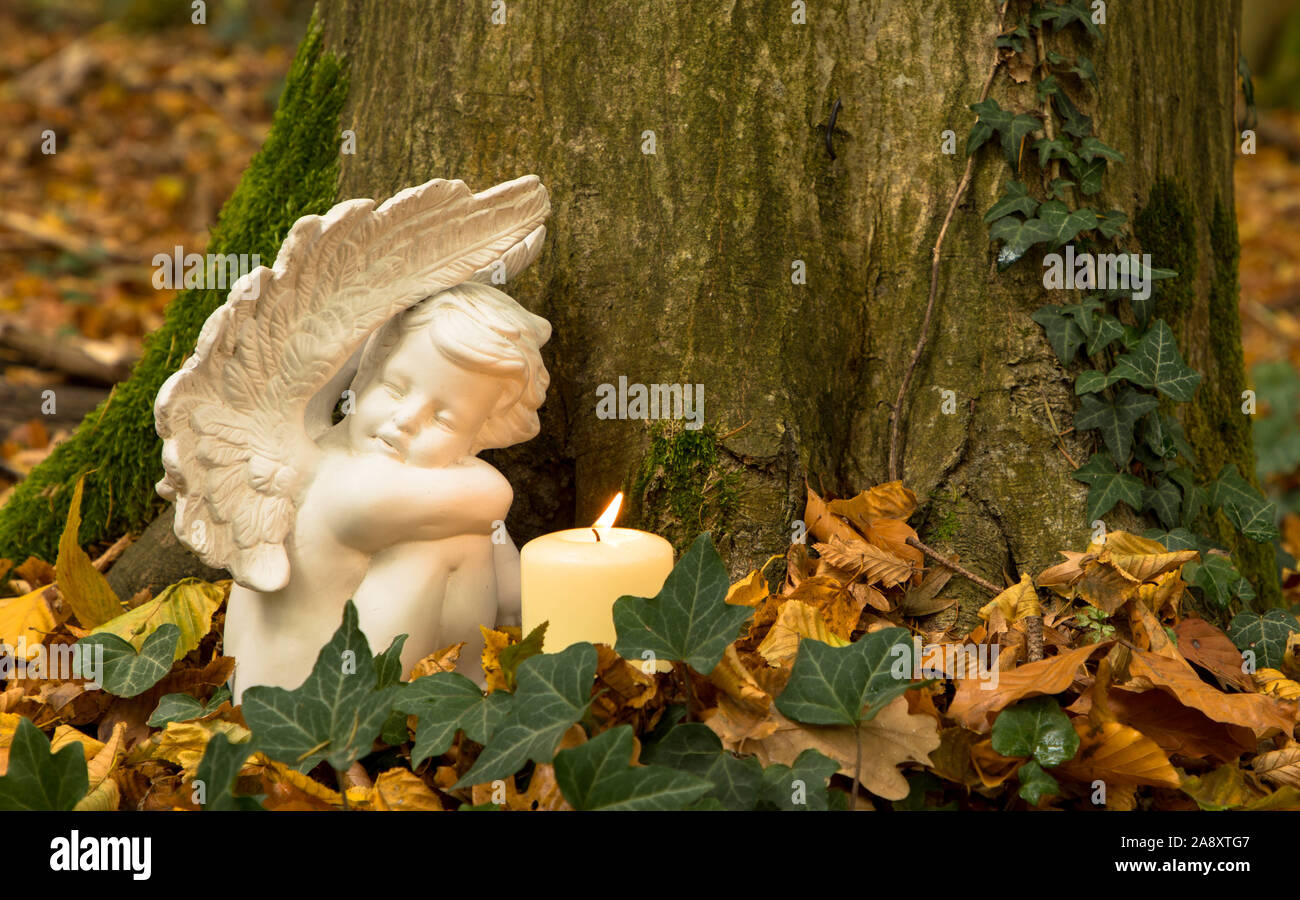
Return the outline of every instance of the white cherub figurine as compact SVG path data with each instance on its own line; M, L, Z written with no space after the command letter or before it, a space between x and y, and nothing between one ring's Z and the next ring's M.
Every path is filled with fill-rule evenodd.
M378 208L369 200L352 200L295 222L272 269L259 268L235 284L228 301L206 321L194 354L161 389L154 407L166 474L158 491L176 502L175 533L209 565L228 568L235 579L225 620L224 653L235 658L234 701L252 684L296 687L304 681L352 597L362 629L376 652L404 633L403 669L448 644L466 640L457 669L481 682L479 625L519 623L519 555L501 527L514 495L505 477L475 454L528 440L539 432L537 413L550 381L538 350L550 336L550 325L486 282L496 273L512 278L539 253L549 206L546 190L533 175L473 195L460 181L437 180L402 192ZM331 420L341 397L343 418Z

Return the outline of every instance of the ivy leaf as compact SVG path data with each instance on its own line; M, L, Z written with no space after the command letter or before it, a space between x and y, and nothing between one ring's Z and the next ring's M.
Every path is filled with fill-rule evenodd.
M1107 211L1099 219L1098 231L1107 239L1113 239L1121 235L1123 228L1127 221L1127 216L1122 210L1112 209Z
M1059 200L1063 200L1065 196L1065 188L1074 186L1075 182L1062 178L1058 177L1053 179L1049 187L1048 192L1051 196Z
M814 749L810 748L801 752L792 766L777 763L764 768L758 809L776 809L786 811L826 811L829 807L828 779L838 771L839 763Z
M1099 157L1121 163L1125 162L1124 154L1110 147L1096 137L1084 137L1079 147L1079 156L1085 161L1090 161Z
M632 726L619 725L578 746L561 751L555 755L554 766L556 779L566 800L577 810L680 810L705 796L714 788L710 782L695 775L658 765L632 767L631 760L634 749Z
M1251 612L1241 612L1232 619L1228 627L1228 635L1240 652L1254 651L1258 668L1277 668L1282 665L1289 635L1300 630L1300 622L1288 612L1278 609L1271 609L1262 614Z
M913 669L912 648L907 629L888 628L865 635L847 646L835 647L810 638L801 640L790 677L783 692L775 701L778 710L790 719L807 724L828 725L853 725L872 719L883 706L913 686L910 680ZM863 706L870 706L864 716Z
M591 691L597 664L597 654L592 644L583 642L572 645L559 653L534 656L524 661L518 669L518 688L504 718L492 732L484 749L473 766L453 787L457 789L515 774L529 760L539 763L550 762L564 733L583 716L591 700Z
M328 644L321 648L309 677L295 690L263 685L251 687L243 695L242 712L257 741L259 750L306 773L323 759L340 772L368 752L392 709L398 686L379 687L379 668L359 625L356 606L349 600L345 605L341 623Z
M740 758L725 750L717 734L705 724L685 723L672 729L661 741L643 750L640 758L643 763L663 766L676 771L686 772L708 781L713 786L706 796L716 798L725 809L736 811L753 810L757 804L764 777L763 767L754 756Z
M1180 489L1177 485L1170 481L1158 479L1153 487L1146 488L1143 493L1142 508L1154 512L1162 524L1167 528L1173 528L1178 524L1179 518L1178 514L1182 498Z
M208 742L195 775L195 785L201 783L203 787L202 809L210 811L257 810L264 809L255 798L247 796L235 797L232 792L233 784L244 764L255 749L253 741L231 743L225 733L215 733Z
M1033 759L1018 768L1017 776L1021 784L1017 795L1037 807L1044 797L1060 794L1060 785L1053 776L1048 773Z
M1032 216L1037 209L1039 204L1036 199L1028 195L1026 185L1022 182L1013 179L1005 185L1001 197L984 217L984 222L991 222L1011 213L1020 213L1027 216Z
M1245 600L1254 599L1255 593L1249 582L1243 578L1227 556L1216 553L1206 553L1200 562L1190 562L1183 567L1183 577L1191 584L1201 589L1206 599L1214 603L1220 608L1227 608L1232 598L1237 597Z
M1039 167L1045 170L1049 161L1057 158L1065 160L1071 167L1079 165L1079 157L1074 153L1069 145L1060 139L1043 139L1036 140L1032 146L1038 153Z
M1085 370L1078 375L1075 382L1075 394L1080 395L1098 392L1109 386L1112 382L1107 374L1097 370Z
M1037 218L1029 220L1024 224L1037 236L1034 242L1043 242L1054 248L1073 240L1079 233L1096 228L1098 221L1094 211L1087 208L1071 210L1058 200L1048 200L1039 207Z
M1050 696L1041 696L1021 701L1003 710L994 722L992 730L992 747L998 754L1013 757L1032 757L1043 766L1057 766L1073 758L1079 747L1079 737L1073 726L1054 698Z
M105 632L88 635L76 643L84 660L96 645L101 646L103 655L102 686L108 693L125 698L134 697L149 689L164 677L172 666L175 646L180 637L180 630L175 624L165 623L157 628L143 643L138 654L131 644L114 634Z
M1173 332L1164 320L1156 320L1131 352L1120 358L1112 370L1112 375L1124 378L1137 385L1158 390L1175 401L1186 402L1191 401L1202 376L1185 364L1181 356Z
M1198 550L1199 546L1196 536L1185 528L1179 527L1163 533L1158 529L1154 529L1144 532L1144 537L1158 541L1170 551L1189 550Z
M1081 193L1086 196L1092 196L1100 191L1102 184L1102 179L1106 171L1108 163L1104 158L1099 157L1087 162L1080 161L1078 165L1071 166L1071 173L1078 184Z
M1092 84L1095 90L1100 85L1092 62L1087 58L1080 56L1075 60L1075 64L1069 70L1070 72L1078 75Z
M724 602L729 587L726 569L714 548L709 533L701 534L671 571L658 595L652 599L625 596L618 599L613 606L613 618L617 636L615 651L625 659L641 659L647 650L658 658L683 661L705 676L716 667L727 647L736 637L740 628L753 612L750 608Z
M1138 478L1126 472L1117 472L1111 462L1101 454L1093 454L1089 462L1072 473L1072 477L1090 485L1087 501L1087 516L1089 521L1096 521L1112 509L1115 504L1122 501L1135 510L1140 510L1144 485Z
M173 693L162 696L155 710L148 719L147 724L152 727L162 727L171 722L184 722L193 720L214 713L223 703L232 699L228 687L221 686L207 703L202 703L190 694L182 693Z
M82 744L74 742L52 754L49 741L30 719L20 718L8 752L8 766L6 774L0 777L0 811L73 810L90 788Z
M1123 324L1113 316L1103 314L1094 317L1093 327L1085 332L1088 337L1088 343L1086 349L1088 355L1096 355L1108 347L1123 336Z
M1141 417L1157 406L1158 402L1155 397L1134 390L1126 385L1111 402L1095 395L1084 395L1079 411L1074 420L1075 427L1081 431L1095 429L1100 430L1104 442L1117 466L1125 466L1131 455L1134 427ZM1113 369L1109 376L1113 380L1117 374Z
M1073 103L1065 93L1057 91L1052 97L1053 104L1064 121L1061 129L1067 134L1082 139L1091 135L1093 126L1091 118L1083 114Z
M1092 38L1101 38L1099 26L1091 20L1091 12L1086 4L1086 0L1070 0L1069 4L1036 7L1030 13L1030 24L1038 26L1045 22L1052 22L1054 31L1058 32L1071 23L1077 22L1083 26Z
M411 752L411 765L418 766L427 758L446 753L459 729L470 739L484 745L504 718L513 696L500 690L485 697L481 689L467 677L453 672L438 672L415 679L394 704L397 712L418 716L416 739Z
M1041 127L1041 122L1036 116L1025 114L1016 114L1009 110L1002 109L995 99L990 98L968 107L980 117L968 139L968 156L990 137L994 130L1002 136L1002 146L1007 160L1014 170L1018 170L1018 161L1020 144L1024 137Z
M1016 53L1024 52L1025 42L1029 36L1027 28L1023 22L1012 31L1000 35L996 38L995 45L998 49L1005 48L1010 49Z
M1239 475L1236 465L1231 463L1224 466L1209 490L1209 501L1212 506L1221 507L1228 518L1237 529L1254 541L1263 542L1277 539L1280 535L1276 525L1276 505L1265 499L1262 494Z
M1060 306L1049 304L1035 310L1031 318L1043 327L1049 342L1063 366L1069 366L1073 361L1079 349L1086 341L1086 335L1072 318L1062 315Z

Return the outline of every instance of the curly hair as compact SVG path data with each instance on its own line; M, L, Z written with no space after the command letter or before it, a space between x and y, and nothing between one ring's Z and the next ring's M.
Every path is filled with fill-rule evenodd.
M534 438L541 430L537 411L545 399L550 380L539 350L552 334L549 321L531 313L502 291L478 282L466 282L424 298L380 328L367 340L352 387L359 392L378 370L387 355L405 335L421 331L428 334L434 347L463 368L500 377L517 388L506 392L474 441L470 453L511 446Z

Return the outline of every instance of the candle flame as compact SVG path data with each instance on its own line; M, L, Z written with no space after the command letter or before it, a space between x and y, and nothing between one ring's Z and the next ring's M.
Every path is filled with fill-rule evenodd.
M605 528L612 527L618 516L623 498L623 493L619 492L599 518L598 518L592 527L599 528Z

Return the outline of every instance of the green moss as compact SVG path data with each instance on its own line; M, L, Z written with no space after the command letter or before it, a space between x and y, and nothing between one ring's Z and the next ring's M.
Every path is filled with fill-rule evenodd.
M117 386L108 399L82 421L76 432L23 481L0 512L0 556L21 560L30 554L52 561L76 477L89 470L82 510L81 541L91 543L143 528L163 504L153 487L163 474L160 459L161 443L154 430L153 403L160 386L192 349L204 320L225 300L224 291L185 290L168 307L164 325L146 340L142 357L130 378ZM270 134L221 213L207 249L211 253L259 254L264 265L273 260L287 231L298 217L326 211L334 201L338 179L339 117L347 92L347 77L338 59L322 51L320 30L313 19L291 68Z
M1187 191L1171 179L1162 177L1154 185L1142 210L1134 220L1134 232L1140 242L1143 253L1150 253L1154 267L1171 269L1178 272L1179 277L1154 283L1155 313L1172 322L1181 319L1192 307L1194 301L1197 259L1195 212Z
M1255 477L1255 457L1249 417L1241 411L1241 396L1246 387L1238 299L1239 246L1235 219L1220 199L1216 198L1210 228L1213 274L1210 285L1208 334L1214 371L1207 373L1207 383L1199 390L1187 417L1188 434L1200 454L1196 469L1199 480L1213 480L1224 464L1235 463L1243 477L1259 487ZM1237 532L1221 513L1215 514L1209 535L1231 549L1237 568L1255 587L1258 597L1255 604L1261 607L1279 606L1282 602L1273 544L1255 542Z
M712 532L714 544L721 544L737 514L741 480L739 472L726 466L721 459L715 430L707 425L697 430L687 430L680 421L670 420L652 423L650 430L650 445L630 491L639 508L641 525L665 536L679 553L683 552L701 532Z

